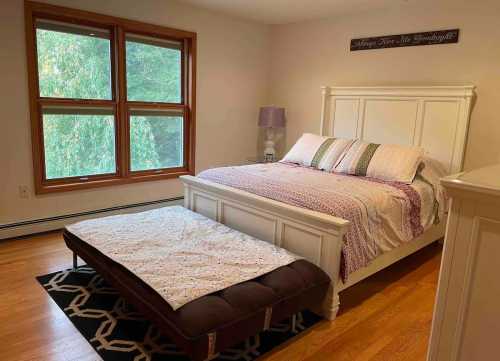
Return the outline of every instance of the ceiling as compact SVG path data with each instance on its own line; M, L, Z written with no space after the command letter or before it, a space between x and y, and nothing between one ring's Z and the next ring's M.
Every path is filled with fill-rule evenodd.
M303 21L321 18L337 16L360 11L367 11L395 6L400 6L410 0L180 0L195 6L222 13L267 24L283 24Z

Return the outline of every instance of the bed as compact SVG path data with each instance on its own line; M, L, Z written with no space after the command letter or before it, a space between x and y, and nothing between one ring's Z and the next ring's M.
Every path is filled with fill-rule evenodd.
M183 176L186 207L238 230L280 246L302 256L322 268L332 279L329 293L324 302L323 315L333 321L339 309L339 292L433 242L442 238L445 231L445 221L432 225L414 239L380 255L347 276L342 277L342 249L344 240L352 225L349 220L284 202L234 187L198 177ZM474 94L474 86L451 86L444 87L322 87L322 102L320 126L320 134L338 137L363 139L371 142L421 146L426 150L426 156L441 164L447 174L462 171L472 99Z

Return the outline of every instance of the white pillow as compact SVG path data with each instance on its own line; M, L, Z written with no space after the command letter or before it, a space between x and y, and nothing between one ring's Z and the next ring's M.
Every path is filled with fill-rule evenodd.
M299 139L281 161L282 162L289 162L324 170L331 171L338 160L345 152L348 147L354 142L352 140L328 137L321 136L309 133L305 133Z
M390 181L396 181L410 184L415 176L416 172L424 154L424 150L418 147L404 146L399 145L370 143L359 140L357 140L349 149L344 156L335 167L336 172L370 177Z

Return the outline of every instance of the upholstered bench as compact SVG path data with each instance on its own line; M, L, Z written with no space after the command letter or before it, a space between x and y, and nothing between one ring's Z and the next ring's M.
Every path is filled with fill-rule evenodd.
M98 272L121 293L123 297L157 325L163 334L169 337L195 361L205 360L214 357L217 353L267 329L273 324L306 309L315 309L320 306L328 290L330 279L320 268L305 260L299 260L250 281L244 282L195 300L174 311L170 305L155 291L127 269L110 259L66 230L63 236L68 247Z

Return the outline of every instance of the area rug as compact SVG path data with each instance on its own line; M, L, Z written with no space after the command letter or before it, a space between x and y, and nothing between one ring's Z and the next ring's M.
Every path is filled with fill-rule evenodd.
M37 279L78 330L92 346L104 361L189 361L188 357L183 353L167 338L160 334L157 328L149 321L125 302L114 288L110 287L102 277L91 268L86 266L81 266L74 272L70 270L65 270L38 277ZM289 319L274 325L268 330L220 354L215 360L251 361L290 339L318 322L321 318L307 311L297 314L295 324Z

